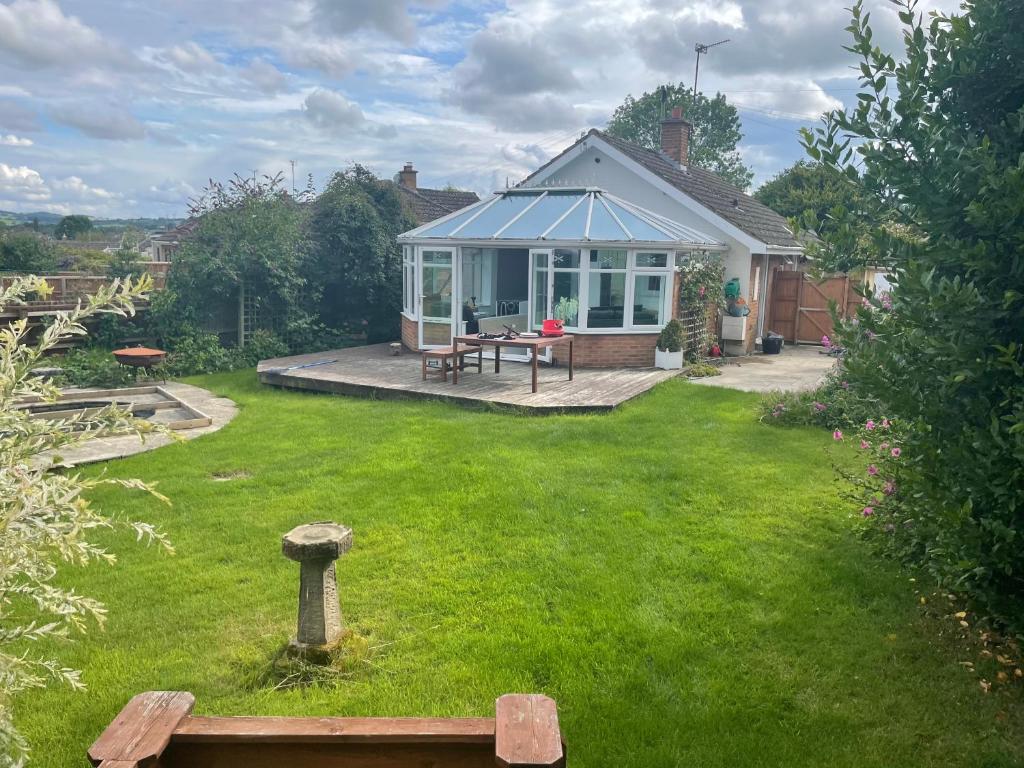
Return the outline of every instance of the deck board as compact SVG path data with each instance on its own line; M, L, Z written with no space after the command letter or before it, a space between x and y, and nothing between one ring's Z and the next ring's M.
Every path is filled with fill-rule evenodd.
M436 373L421 381L420 354L405 350L398 356L392 355L388 344L374 345L261 361L257 370L261 383L281 387L377 398L437 399L468 405L494 404L534 411L609 411L679 373L655 369L606 369L576 368L574 381L568 381L568 368L542 365L539 371L539 392L531 393L529 365L502 357L501 373L494 374L493 361L485 359L482 374L472 368L460 373L459 383L443 382Z

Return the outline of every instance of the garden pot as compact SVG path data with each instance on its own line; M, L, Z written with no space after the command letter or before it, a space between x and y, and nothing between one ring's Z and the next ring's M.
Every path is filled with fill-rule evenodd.
M660 369L671 370L683 369L683 353L681 350L677 352L672 352L655 349L655 367Z

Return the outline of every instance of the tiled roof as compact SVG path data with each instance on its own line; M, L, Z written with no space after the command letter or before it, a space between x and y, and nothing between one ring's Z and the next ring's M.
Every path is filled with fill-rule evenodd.
M712 172L692 165L683 170L672 158L659 151L645 148L592 128L586 136L575 143L574 147L591 136L597 137L747 234L770 246L798 247L802 245L789 228L785 218ZM523 184L528 185L530 176Z
M418 224L426 223L479 201L478 197L475 193L458 190L445 190L424 188L410 189L400 184L396 184L396 188L400 191L403 199L408 205Z

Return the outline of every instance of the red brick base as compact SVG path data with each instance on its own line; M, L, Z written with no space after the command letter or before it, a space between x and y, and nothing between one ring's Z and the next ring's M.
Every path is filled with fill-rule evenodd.
M649 334L579 334L574 337L574 364L581 367L652 367L654 363L654 352L658 333ZM401 316L401 341L405 348L415 352L418 348L418 335L417 322ZM552 348L555 362L559 364L568 365L568 345L559 345Z

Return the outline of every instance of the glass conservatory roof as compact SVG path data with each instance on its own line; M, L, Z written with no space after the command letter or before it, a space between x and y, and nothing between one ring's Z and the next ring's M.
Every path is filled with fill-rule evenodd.
M705 248L720 248L724 245L705 234L630 203L601 189L591 188L556 189L550 188L526 188L506 190L399 236L400 240L497 241L550 241L687 245Z

